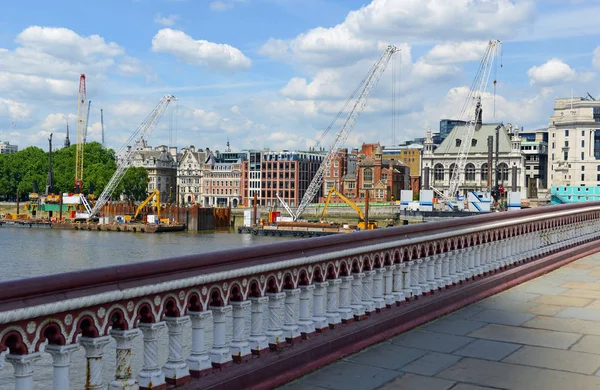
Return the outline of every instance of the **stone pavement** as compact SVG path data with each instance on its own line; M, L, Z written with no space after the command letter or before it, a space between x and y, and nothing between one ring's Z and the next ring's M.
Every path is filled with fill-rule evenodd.
M283 386L281 390L318 389L360 390L364 389L469 390L495 389L556 390L600 389L600 253L581 259L553 272L476 303L415 329L349 356Z

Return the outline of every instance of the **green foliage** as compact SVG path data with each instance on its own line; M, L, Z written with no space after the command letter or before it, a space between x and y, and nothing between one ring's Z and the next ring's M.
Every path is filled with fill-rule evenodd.
M20 200L27 200L29 194L33 189L33 180L38 180L38 193L44 193L48 169L48 153L37 147L28 147L16 153L5 155L0 155L0 200L15 200L18 188ZM101 193L116 170L115 153L112 149L103 149L100 143L94 142L85 145L84 152L84 165L83 192L88 194L90 183L94 184L96 197ZM54 193L73 192L75 169L76 144L53 152ZM142 199L146 197L146 189L148 178L146 170L142 168L130 168L125 176L123 182L112 196L117 197L127 188L126 196L131 199ZM140 187L144 187L143 193L140 197Z

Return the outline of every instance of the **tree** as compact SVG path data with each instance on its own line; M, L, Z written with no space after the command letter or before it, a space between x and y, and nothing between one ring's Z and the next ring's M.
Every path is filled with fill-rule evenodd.
M127 200L135 201L139 201L143 200L147 197L148 173L146 169L142 167L130 167L125 174L120 185L118 187L116 192L118 191L124 195ZM117 194L113 194L114 197Z

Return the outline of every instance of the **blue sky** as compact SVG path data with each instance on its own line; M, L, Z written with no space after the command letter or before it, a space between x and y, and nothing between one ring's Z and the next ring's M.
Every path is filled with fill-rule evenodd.
M488 39L503 39L503 67L497 69L498 86L495 99L496 117L492 117L494 97L484 99L485 120L508 122L531 128L547 125L556 96L600 95L600 54L596 16L600 14L600 0L555 0L538 1L498 0L194 0L50 1L32 0L4 4L0 20L0 138L23 147L31 145L45 146L50 131L62 143L67 116L73 131L77 113L78 73L87 73L88 99L92 100L89 139L100 140L100 108L104 108L107 145L118 149L166 92L176 95L180 100L171 109L178 121L167 121L168 114L148 140L153 145L168 143L170 131L177 146L223 148L228 137L235 149L256 148L307 148L317 139L388 42L401 48L402 65L397 73L398 107L396 142L423 135L428 127L436 129L441 117L455 117L460 110ZM391 76L389 68L347 143L356 147L362 142L392 143Z

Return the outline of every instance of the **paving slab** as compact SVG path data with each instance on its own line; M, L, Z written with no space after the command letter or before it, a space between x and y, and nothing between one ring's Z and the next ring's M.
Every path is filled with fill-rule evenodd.
M574 351L569 351L547 348L525 346L503 360L503 362L521 365L525 365L584 374L593 375L600 367L600 355L596 355L592 354Z
M565 308L564 306L546 305L536 305L527 311L531 314L547 316L552 316L563 310Z
M594 321L582 320L575 318L566 318L543 316L538 316L523 324L522 327L544 329L562 332L583 334L596 335L600 335L600 325Z
M594 282L567 282L569 283L564 283L562 286L569 289L579 289L596 290L600 290L600 283Z
M432 376L459 361L462 357L442 353L432 352L408 364L401 368L401 371L423 375Z
M434 321L423 326L419 329L431 332L443 333L463 336L469 333L486 325L486 323L474 321L457 319L458 320L453 320L445 318L441 318L441 319Z
M592 277L596 277L600 276L600 269L599 271L597 267L596 270L592 270L588 275Z
M595 300L587 306L585 307L588 309L600 310L600 300Z
M555 315L555 317L562 318L575 318L585 320L600 322L600 311L592 309L576 307L568 307L563 310ZM600 326L600 324L597 325Z
M525 284L515 287L514 291L519 291L519 292L539 294L546 295L558 295L566 291L568 288L563 288L558 286L559 283L541 283L535 284L525 283Z
M428 352L424 350L401 346L400 346L387 342L369 348L344 359L344 360L359 364L364 364L392 370L396 370L409 363L427 354Z
M593 299L600 299L600 291L595 290L579 289L569 289L569 290L561 294L561 296L575 297Z
M562 349L567 349L581 338L581 335L573 333L559 332L539 329L523 328L502 325L490 324L469 334L469 337L522 344Z
M491 309L487 309L468 318L470 320L498 324L517 326L522 324L535 317L534 315L526 313L498 310Z
M600 388L600 377L546 369L477 359L466 358L437 375L440 378L491 387L512 390L587 390Z
M582 282L596 282L600 280L600 275L590 275L598 271L592 271L587 274L573 275L553 275L549 276L550 280L562 283L579 281Z
M519 349L523 345L510 343L486 340L478 340L454 352L454 354L462 356L498 361L503 359L507 356Z
M572 346L571 350L574 351L586 352L589 353L596 354L600 353L600 336L590 335L585 335L579 342Z
M589 304L592 300L590 299L578 297L559 295L560 296L544 295L537 298L532 301L533 303L549 305L554 305L572 307L583 307ZM569 290L565 290L568 292Z
M400 372L371 366L357 364L345 361L340 361L323 368L302 378L301 381L305 389L309 389L314 386L318 386L330 389L342 390L353 389L359 390L360 389L369 390L379 387L397 376L402 375ZM289 384L291 385L297 385L296 381Z
M590 270L595 268L595 265L593 264L588 264L580 262L574 262L564 266L563 268L568 268L586 270Z
M391 343L398 345L445 353L449 353L473 341L473 339L468 337L416 330L395 337L391 339Z
M442 318L447 319L454 320L461 319L465 319L475 314L484 310L485 310L485 308L476 306L477 305L471 305L453 312Z
M449 390L456 382L447 380L412 374L408 373L401 377L395 379L379 388L382 390L413 390L417 389L438 390Z

